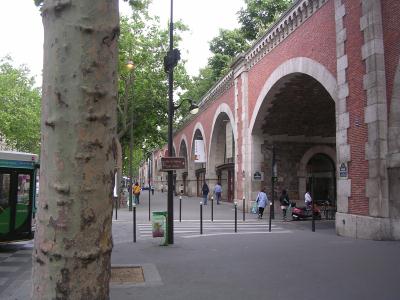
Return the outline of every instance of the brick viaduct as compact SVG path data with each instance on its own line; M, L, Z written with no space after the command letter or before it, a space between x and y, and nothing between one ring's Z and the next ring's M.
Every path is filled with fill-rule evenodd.
M336 230L339 235L370 239L400 239L400 31L397 26L400 15L400 0L299 0L245 53L236 60L228 73L201 99L200 112L186 121L183 127L174 134L174 154L187 158L187 169L175 173L176 189L183 184L186 195L196 195L205 179L211 188L219 180L223 185L225 200L254 199L261 187L267 187L267 194L271 196L271 176L276 172L276 194L283 188L287 189L292 199L302 201L306 190L311 188L315 200L327 200L336 207ZM164 149L154 152L153 177L156 187L166 183L166 174L157 170L157 159L166 154ZM205 163L195 162L195 140L204 140ZM276 156L275 172L272 166L272 151Z

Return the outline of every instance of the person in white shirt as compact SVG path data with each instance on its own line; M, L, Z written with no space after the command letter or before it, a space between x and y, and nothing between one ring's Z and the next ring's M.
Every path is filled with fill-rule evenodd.
M217 205L219 205L221 200L222 188L220 182L219 182L215 185L214 189L214 193L216 197L217 203Z
M305 194L305 204L307 208L310 208L312 204L312 199L310 193L307 191Z
M264 210L266 205L267 205L268 199L268 198L265 192L265 188L262 188L258 195L256 200L258 208L258 218L261 219L262 219Z

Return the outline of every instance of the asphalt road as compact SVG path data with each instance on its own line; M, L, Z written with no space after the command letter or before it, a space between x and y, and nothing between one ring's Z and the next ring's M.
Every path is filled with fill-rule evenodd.
M291 222L281 222L279 213L273 222L272 232L268 232L268 219L257 220L255 215L247 214L245 223L240 222L241 212L239 211L238 233L235 233L233 220L234 212L232 204L215 205L214 217L216 222L210 222L210 206L204 208L204 235L199 235L199 198L184 198L182 222L175 222L175 245L159 246L159 241L150 237L151 231L148 219L148 200L141 195L141 204L137 208L137 243L132 243L132 213L122 208L118 213L118 220L113 220L113 231L114 247L111 260L113 265L131 265L142 266L145 274L145 283L122 287L112 286L110 296L112 300L127 299L191 299L269 299L274 300L298 299L311 300L315 299L338 300L370 299L395 300L400 299L400 286L398 282L400 275L400 242L355 240L336 236L333 221L317 221L316 232L311 232L311 221ZM31 263L30 259L31 243L23 243L14 245L0 246L0 299L29 299ZM157 193L152 199L151 210L166 210L166 194ZM179 219L179 199L175 203L175 220Z

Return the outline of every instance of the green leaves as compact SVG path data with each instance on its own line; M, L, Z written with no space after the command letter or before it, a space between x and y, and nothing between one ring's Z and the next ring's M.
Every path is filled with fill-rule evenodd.
M146 8L129 18L121 18L120 25L119 54L119 76L118 119L118 133L123 149L129 146L129 126L133 119L134 127L134 149L146 152L165 145L167 138L166 130L168 122L168 86L167 75L164 70L163 61L169 47L169 40L168 27L161 28L157 18L149 16ZM184 66L184 61L180 61L174 71L174 85L175 91L186 90L189 83L189 77ZM183 22L175 22L174 43L177 48L181 39L179 33L187 29ZM130 71L126 66L127 61L133 61L135 67ZM176 111L176 117L180 118L182 110ZM134 169L137 169L136 161L134 161Z
M34 80L29 74L30 70L23 66L17 68L13 67L11 57L0 58L0 133L5 138L6 144L18 150L36 153L39 153L40 131L40 116L41 94L39 89L34 87Z
M241 30L244 36L247 40L252 41L259 37L270 26L290 5L294 1L288 0L245 0L247 7L238 11L239 21L241 24Z

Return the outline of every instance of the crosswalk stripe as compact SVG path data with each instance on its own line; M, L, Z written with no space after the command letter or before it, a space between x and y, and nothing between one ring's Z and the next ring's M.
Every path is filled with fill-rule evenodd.
M237 232L234 232L234 221L230 220L220 220L216 222L207 221L203 223L203 234L199 234L200 228L200 224L199 220L193 220L195 221L175 222L174 227L174 234L183 238L192 238L199 237L216 236L237 234L241 235L275 233L291 233L292 231L284 229L277 225L271 224L272 231L268 232L268 224L256 220L245 222L237 222ZM152 223L142 223L138 225L140 237L145 238L152 238Z
M260 234L269 234L274 233L272 234L283 233L291 233L291 231L287 230L283 230L285 231L275 231L267 232L269 231L255 232L237 232L219 233L215 233L207 234L209 233L203 234L199 234L186 236L182 236L182 238L190 238L203 237L212 236L231 235L241 235Z

